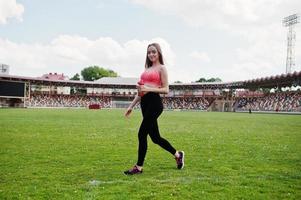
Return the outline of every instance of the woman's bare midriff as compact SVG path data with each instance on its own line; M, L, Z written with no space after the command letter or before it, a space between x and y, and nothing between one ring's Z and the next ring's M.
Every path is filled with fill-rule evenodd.
M143 84L147 87L157 88L161 88L157 86L158 85L147 83ZM148 93L149 92L143 92L144 95Z
M148 83L144 83L145 86L155 88L160 88L160 87L154 84Z

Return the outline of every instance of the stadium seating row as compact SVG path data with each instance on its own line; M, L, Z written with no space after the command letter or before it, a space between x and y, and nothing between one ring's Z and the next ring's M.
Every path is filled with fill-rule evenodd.
M288 93L282 92L278 93L268 94L262 97L249 97L251 98L240 97L236 98L233 107L236 110L242 110L242 111L250 109L256 111L274 111L301 112L301 92L290 92ZM114 107L112 101L112 97L89 96L75 95L55 95L37 94L33 94L30 99L27 106L30 107L88 107L92 105L98 105L102 108L110 108ZM184 109L203 110L207 110L210 106L212 101L206 98L202 97L162 97L162 101L165 109ZM134 108L140 108L139 104Z

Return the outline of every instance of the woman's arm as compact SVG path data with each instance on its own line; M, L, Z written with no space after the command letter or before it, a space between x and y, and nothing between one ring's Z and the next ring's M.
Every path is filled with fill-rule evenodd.
M169 93L169 89L168 78L167 71L165 67L166 66L161 66L161 77L162 87L159 88L155 87L146 86L144 85L140 86L142 92L153 92L167 94Z
M137 95L136 95L134 99L130 105L126 110L125 115L124 113L125 117L129 117L129 116L131 113L134 107L137 103L138 102L141 100L141 97Z
M141 99L141 97L137 95L136 95L134 99L130 105L129 108L131 108L131 109L135 107L135 106Z

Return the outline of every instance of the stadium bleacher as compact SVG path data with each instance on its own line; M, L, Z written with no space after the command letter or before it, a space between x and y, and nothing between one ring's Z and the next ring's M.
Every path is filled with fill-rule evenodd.
M266 94L265 96L261 97L242 98L238 98L235 103L236 105L236 109L238 110L242 110L246 111L250 109L254 111L274 111L279 112L277 111L296 112L301 112L301 92L299 91L297 92L281 92Z
M246 111L251 110L256 111L297 112L301 112L301 92L300 88L301 83L301 72L297 72L243 81L207 83L174 83L169 85L170 91L168 95L161 95L163 103L165 109L199 110L204 111ZM1 85L3 90L0 91L0 107L82 107L87 108L92 105L102 108L124 108L128 106L136 94L136 83L137 79L117 77L104 78L96 81L85 81L55 80L43 77L37 78L0 74L0 82L5 85L16 84L16 82L23 83L22 87L24 90L24 96L15 96L10 97L5 88ZM281 87L296 87L300 87L296 90L288 92L281 91ZM62 94L70 88L78 88L79 93L72 93ZM268 91L277 88L277 92L272 93ZM134 108L140 108L139 104Z

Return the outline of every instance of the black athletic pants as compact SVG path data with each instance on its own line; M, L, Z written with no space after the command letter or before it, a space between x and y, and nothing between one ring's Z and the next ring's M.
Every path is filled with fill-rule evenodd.
M157 118L159 117L163 110L163 106L161 98L159 94L157 93L152 92L148 92L148 93L143 96L142 95L141 102L140 102L143 118L143 120L140 126L138 136L139 141L138 154L138 160L137 165L139 166L143 166L144 160L146 154L147 148L147 136L149 133L149 135L154 143L157 144L169 152L174 155L176 151L167 140L166 140L160 136L159 130L157 122Z

